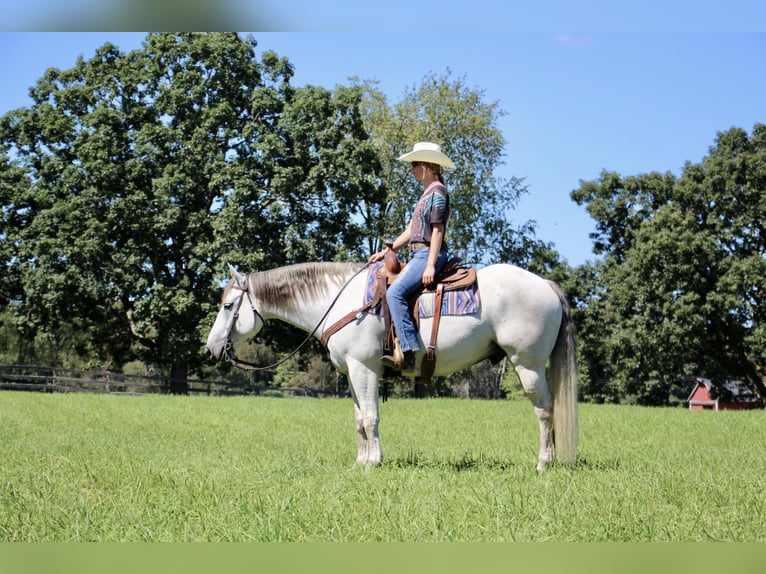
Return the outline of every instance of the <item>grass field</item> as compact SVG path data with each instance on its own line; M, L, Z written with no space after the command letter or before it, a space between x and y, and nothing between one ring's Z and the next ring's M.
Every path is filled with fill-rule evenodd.
M706 412L622 406L580 405L580 461L574 469L556 466L541 476L535 472L538 425L528 402L437 399L419 401L395 399L381 405L381 431L385 461L382 468L364 469L355 465L356 446L352 403L347 399L302 399L92 395L1 392L0 397L0 541L712 541L766 541L766 412Z

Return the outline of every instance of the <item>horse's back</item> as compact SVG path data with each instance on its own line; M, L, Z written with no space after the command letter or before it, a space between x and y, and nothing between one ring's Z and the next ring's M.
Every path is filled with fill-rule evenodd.
M494 264L477 270L477 280L483 300L498 299L519 305L516 310L528 309L532 311L555 310L560 309L560 302L558 296L552 288L547 280L525 269L509 264Z
M496 264L478 269L477 278L481 298L483 319L493 325L498 344L502 346L542 352L546 357L555 342L561 321L562 313L561 301L547 280L527 270L508 264Z

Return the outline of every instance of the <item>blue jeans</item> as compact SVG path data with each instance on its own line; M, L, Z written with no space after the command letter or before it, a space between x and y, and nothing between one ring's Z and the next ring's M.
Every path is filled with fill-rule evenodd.
M408 350L416 351L420 349L418 334L412 317L410 314L407 297L422 287L422 275L426 266L429 252L429 248L425 247L410 252L410 261L387 290L386 296L392 319L394 323L403 353ZM448 255L446 251L441 251L434 266L437 274L446 262Z

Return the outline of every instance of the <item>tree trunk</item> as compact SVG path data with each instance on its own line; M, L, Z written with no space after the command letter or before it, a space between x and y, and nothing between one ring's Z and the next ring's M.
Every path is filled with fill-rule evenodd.
M752 387L762 399L766 401L766 373L763 372L759 363L754 357L747 353L744 353L744 358L743 362L746 367L747 373L746 378Z
M188 380L188 365L186 361L179 361L181 362L176 362L171 366L170 381L170 393L178 395L183 394L185 395L189 393Z

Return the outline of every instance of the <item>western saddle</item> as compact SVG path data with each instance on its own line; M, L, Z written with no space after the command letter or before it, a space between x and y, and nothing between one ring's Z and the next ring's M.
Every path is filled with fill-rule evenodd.
M420 367L420 382L427 384L431 382L436 362L435 348L441 315L443 292L468 288L476 283L476 268L461 266L462 261L458 256L448 260L437 275L434 284L425 286L414 293L409 298L410 310L417 326L419 322L417 306L418 297L423 293L435 293L430 341ZM326 347L331 336L355 319L359 318L361 314L377 307L380 302L385 324L384 355L391 355L395 358L394 372L400 372L403 356L391 317L386 298L386 290L405 266L399 262L393 250L389 250L384 259L384 263L376 272L376 286L374 296L361 307L352 311L324 331L321 339L322 345Z

